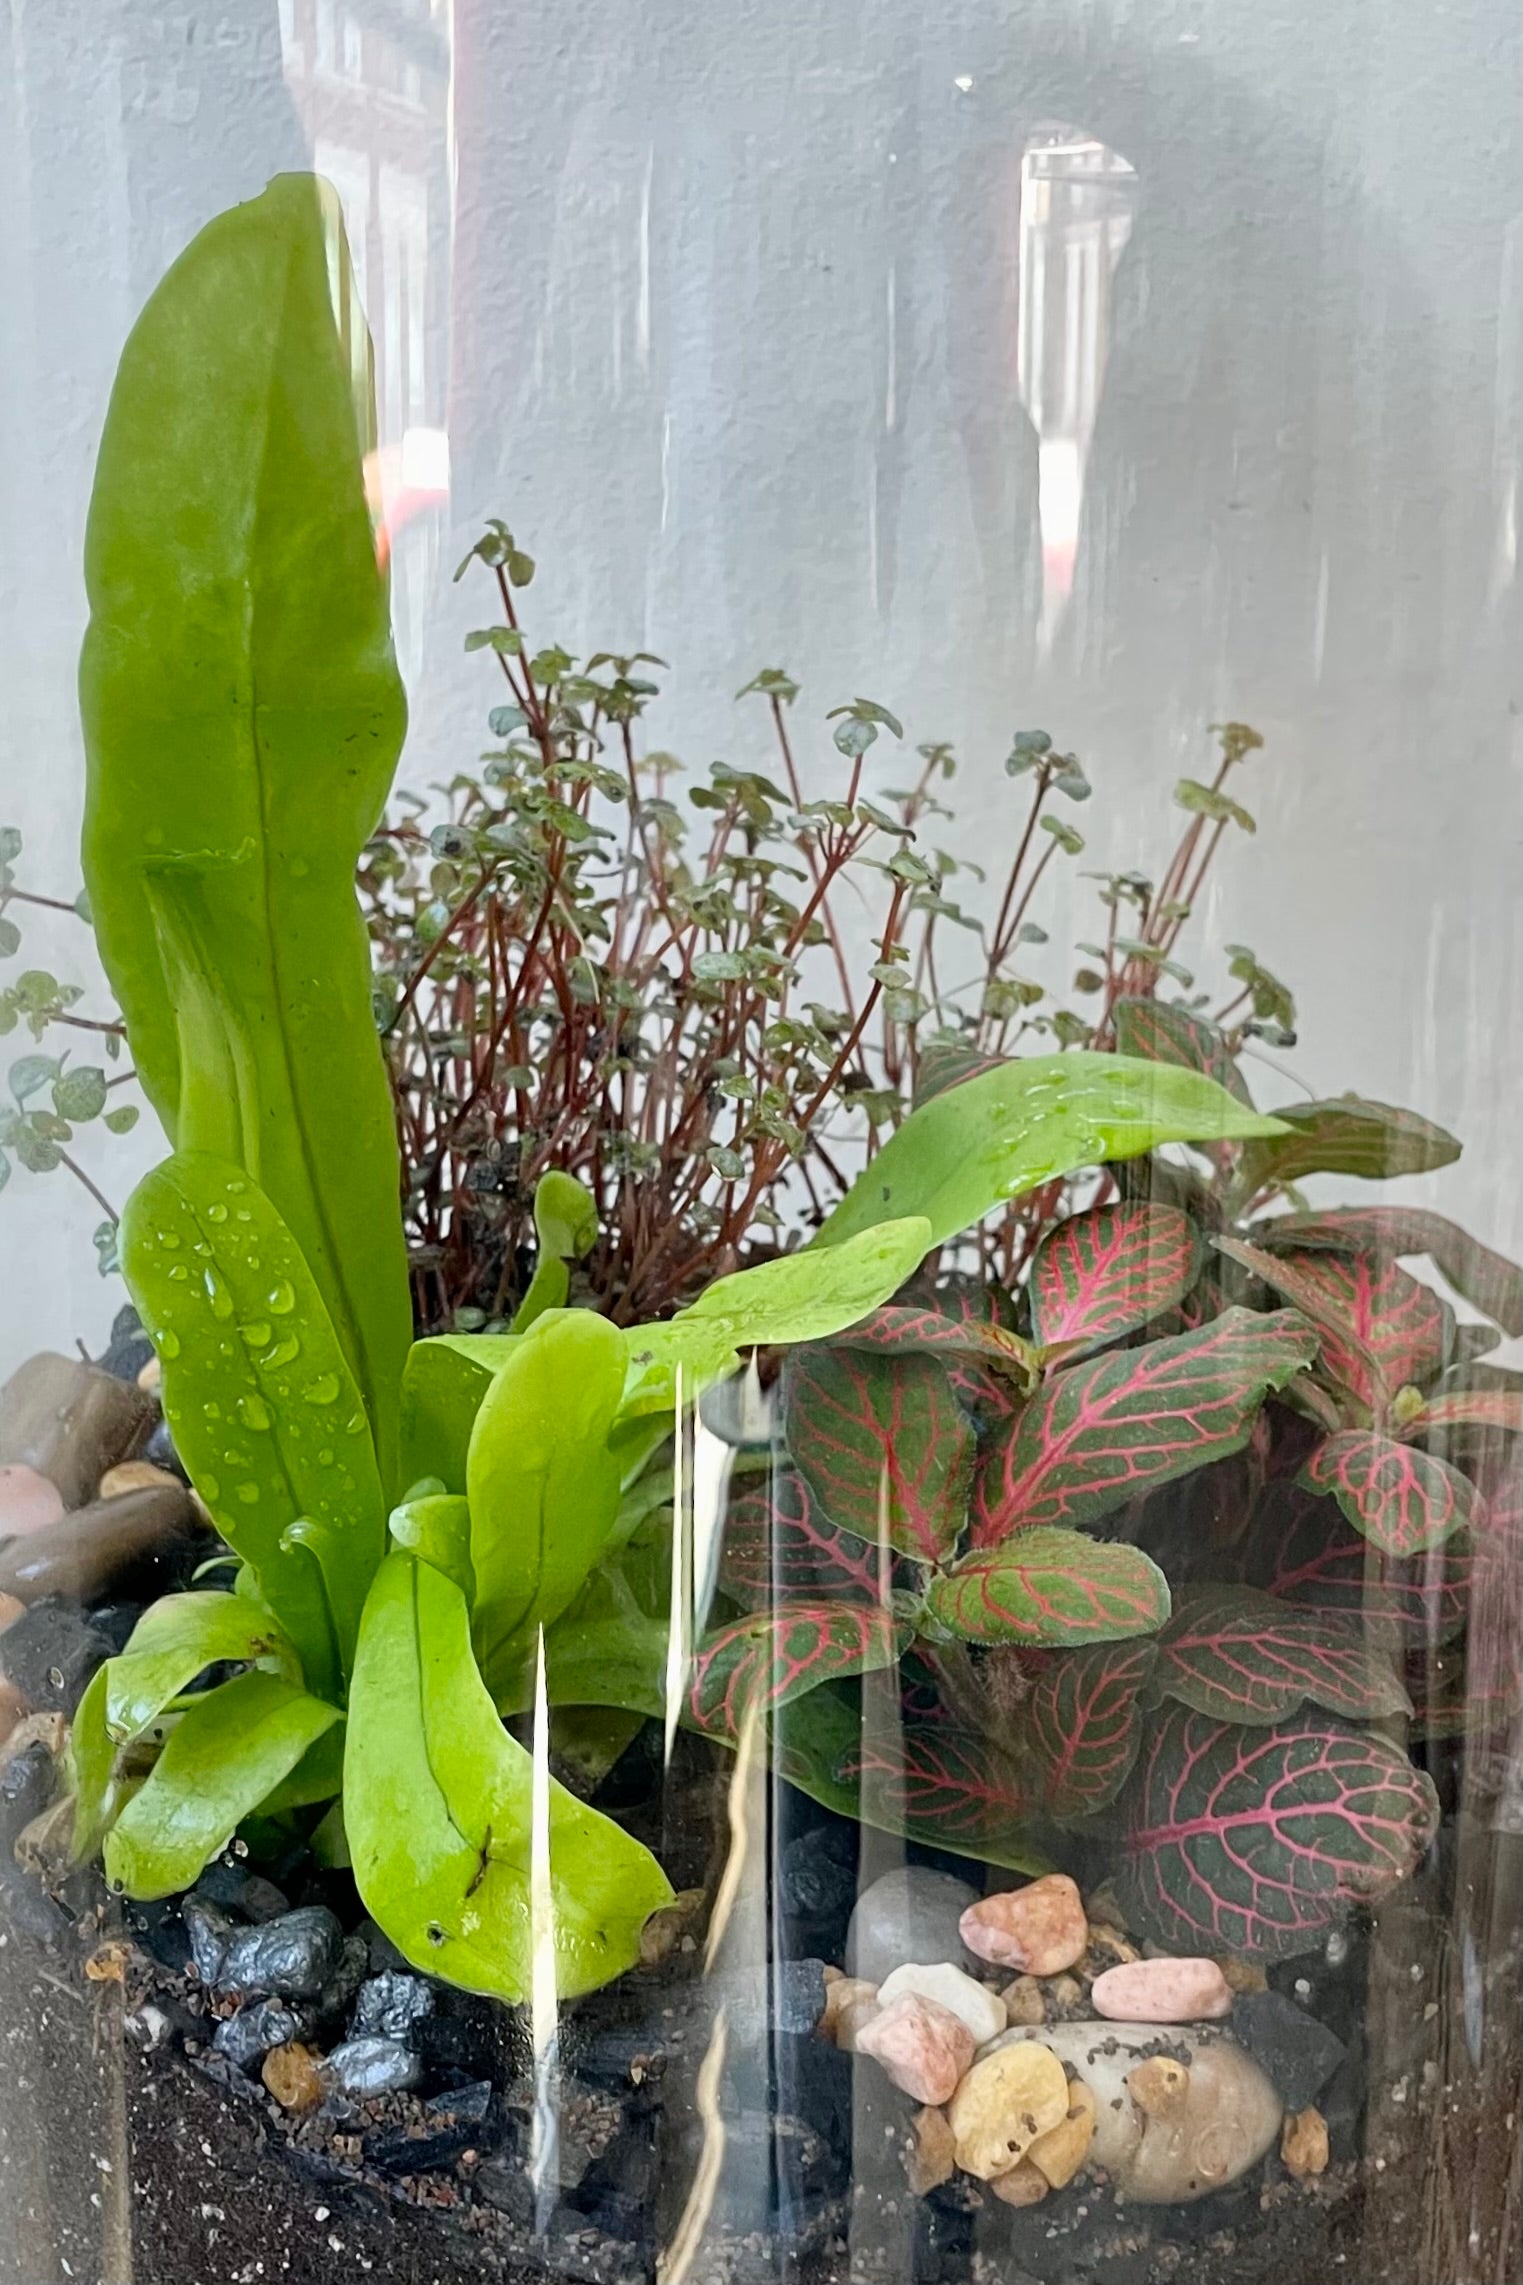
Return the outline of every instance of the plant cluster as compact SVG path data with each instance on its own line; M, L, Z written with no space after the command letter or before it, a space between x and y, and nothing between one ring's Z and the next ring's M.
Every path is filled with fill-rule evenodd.
M86 553L92 616L81 676L90 776L84 861L96 931L141 1080L172 1142L122 1215L122 1268L162 1362L165 1413L234 1576L155 1605L85 1693L72 1736L77 1847L137 1896L183 1889L235 1832L298 1834L353 1871L366 1907L413 1963L471 1988L522 1999L547 1933L565 1994L628 1966L668 1883L649 1851L549 1775L548 1709L595 1708L755 1744L832 1807L989 1861L1023 1865L1093 1817L1117 1821L1138 1926L1215 1949L1288 1952L1410 1870L1435 1829L1433 1786L1379 1724L1454 1720L1433 1677L1518 1536L1507 1470L1520 1395L1395 1257L1424 1251L1497 1328L1523 1328L1519 1273L1432 1214L1301 1211L1293 1186L1314 1172L1374 1177L1442 1166L1459 1146L1421 1118L1353 1097L1260 1114L1237 1062L1247 1025L1286 1028L1284 991L1242 950L1223 1021L1155 997L1214 846L1241 814L1224 785L1253 740L1232 726L1162 885L1109 880L1094 1024L1050 1053L1009 1054L1038 1003L1000 996L1054 832L1021 874L1071 762L1034 735L1011 758L1036 795L973 1009L962 1011L897 933L914 899L947 886L889 813L865 816L854 765L887 718L861 701L840 718L852 798L822 817L751 780L712 783L716 853L693 869L630 758L624 836L608 858L592 802L619 800L598 753L638 715L640 660L549 661L485 630L515 692L495 810L465 784L423 906L416 825L377 831L402 739L402 705L359 469L365 425L329 300L347 260L311 184L291 177L207 228L153 296L124 353L102 447ZM892 1089L872 1156L801 1249L729 1269L799 1153L830 1172L814 1119L866 1066L869 1021ZM697 1399L759 1349L781 1356L780 1444L700 1529L682 1450ZM798 1041L793 956L835 959L826 903L879 840L888 906L869 992ZM613 1139L634 1111L668 1177L672 1251L640 1255L639 1187ZM394 1101L436 1310L486 1321L414 1340ZM371 946L352 894L363 851L371 914L411 915L381 971L391 1070L375 1035ZM808 1114L774 1133L759 1094L722 1088L761 1055ZM483 545L512 637L527 566L498 526ZM472 1224L478 1157L516 1151L498 1220ZM758 959L782 931L788 973ZM204 555L182 547L189 501Z
M764 669L737 695L766 708L773 772L718 763L683 798L674 756L644 747L661 659L599 652L580 662L558 643L530 640L524 599L536 565L495 520L460 567L489 572L501 618L467 637L467 649L492 658L507 696L487 717L499 745L434 795L398 803L365 851L360 873L407 1184L406 1210L420 1324L496 1330L512 1318L533 1258L532 1201L545 1170L569 1171L591 1191L604 1234L579 1272L579 1294L623 1323L677 1307L705 1278L825 1217L858 1164L897 1126L928 1080L964 1074L1020 1045L1114 1047L1117 1003L1169 977L1190 988L1176 945L1227 826L1254 829L1227 778L1262 741L1242 724L1223 724L1212 782L1181 780L1174 797L1190 819L1163 878L1098 876L1107 926L1073 977L1076 1006L1056 1005L1020 963L1048 935L1032 911L1054 860L1085 849L1070 811L1091 794L1084 766L1039 730L1016 734L1004 768L1021 789L993 924L955 898L975 868L932 841L956 763L947 745L920 745L907 787L868 796L863 762L882 734L904 736L890 710L863 697L831 711L838 790L807 800L792 720L799 685L782 669ZM1290 997L1246 947L1229 948L1235 987L1221 1013L1236 1033L1289 1038ZM1019 1207L979 1236L984 1258L1013 1270L1029 1242L1031 1214Z

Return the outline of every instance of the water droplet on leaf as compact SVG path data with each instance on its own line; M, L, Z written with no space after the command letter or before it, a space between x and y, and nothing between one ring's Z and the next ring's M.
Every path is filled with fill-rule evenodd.
M268 1408L260 1397L251 1393L241 1396L236 1407L239 1420L244 1426L256 1432L268 1431L271 1424L271 1416Z
M337 1376L331 1372L321 1374L304 1386L302 1393L307 1402L316 1405L329 1405L337 1399L339 1392L339 1382Z
M290 1282L282 1279L273 1286L266 1296L268 1307L277 1314L285 1314L291 1312L295 1302L295 1292Z
M249 1481L241 1484L237 1487L237 1498L244 1504L249 1505L256 1504L260 1497L260 1489L257 1483Z
M271 1328L267 1321L257 1320L240 1325L239 1332L242 1339L251 1348L263 1348L271 1339Z

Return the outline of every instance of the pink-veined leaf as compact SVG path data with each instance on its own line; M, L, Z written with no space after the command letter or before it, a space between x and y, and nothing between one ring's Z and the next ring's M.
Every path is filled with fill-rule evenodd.
M1029 1399L984 1456L974 1492L974 1542L980 1549L994 1545L1017 1530L1044 1524L1075 1525L1092 1521L1135 1495L1242 1448L1266 1393L1283 1386L1315 1354L1316 1334L1295 1312L1260 1313L1233 1307L1202 1329L1100 1357L1055 1374Z
M732 1495L726 1517L719 1569L719 1586L733 1601L750 1611L768 1610L781 1602L830 1600L878 1604L885 1597L879 1548L831 1524L801 1478L793 1470L780 1470Z
M1402 1561L1439 1544L1473 1523L1480 1508L1479 1496L1468 1478L1440 1458L1373 1430L1350 1430L1329 1438L1309 1457L1298 1478L1307 1489L1333 1496L1349 1521L1383 1553Z
M916 1108L949 1089L1003 1062L1008 1058L985 1055L970 1043L956 1040L932 1040L919 1050L912 1106Z
M1312 1173L1336 1173L1367 1179L1381 1179L1428 1171L1451 1163L1460 1156L1461 1144L1448 1132L1411 1111L1349 1094L1338 1098L1277 1108L1273 1114L1291 1130L1272 1137L1251 1139L1243 1145L1236 1185L1239 1195L1248 1200L1265 1187L1296 1184Z
M688 1714L694 1726L709 1736L735 1740L749 1713L772 1711L827 1682L893 1665L910 1634L886 1609L824 1601L744 1617L712 1631L694 1652L689 1683Z
M1120 1053L1200 1071L1230 1091L1240 1102L1251 1106L1251 1097L1245 1080L1219 1027L1181 1007L1140 996L1124 996L1117 1001L1114 1012L1117 1046Z
M1267 1486L1250 1524L1250 1543L1256 1560L1255 1577L1265 1590L1284 1601L1315 1610L1351 1614L1374 1639L1400 1641L1412 1646L1446 1642L1463 1628L1472 1602L1473 1557L1468 1537L1459 1536L1401 1563L1384 1556L1349 1524L1335 1502L1286 1479Z
M939 1361L926 1355L892 1356L813 1346L790 1351L784 1370L784 1431L792 1461L832 1522L874 1542L883 1527L896 1550L923 1561L938 1561L953 1547L964 1525L976 1436Z
M1351 1903L1372 1903L1410 1875L1434 1837L1440 1815L1432 1781L1378 1734L1350 1729L1323 1715L1306 1715L1266 1729L1224 1722L1173 1704L1150 1724L1124 1802L1125 1838L1116 1877L1130 1927L1177 1952L1284 1958L1312 1949Z
M1172 1617L1158 1638L1154 1689L1205 1715L1246 1724L1275 1722L1307 1702L1350 1718L1371 1719L1411 1711L1391 1659L1370 1646L1357 1617L1289 1605L1253 1588L1202 1583L1177 1589Z
M1425 1401L1421 1410L1402 1421L1400 1433L1405 1440L1412 1440L1471 1428L1523 1435L1523 1391L1502 1387L1446 1389L1434 1392Z
M1174 1207L1137 1203L1102 1207L1065 1219L1044 1238L1032 1262L1029 1287L1034 1339L1044 1348L1094 1347L1113 1340L1177 1304L1197 1278L1205 1250L1201 1236L1188 1216Z
M1322 1362L1329 1374L1371 1411L1379 1411L1399 1387L1430 1381L1450 1359L1454 1333L1453 1313L1435 1292L1388 1259L1329 1250L1271 1251L1223 1237L1217 1244L1318 1324L1323 1333Z
M1143 1726L1142 1694L1150 1679L1156 1655L1153 1642L1144 1639L1055 1654L1038 1675L1019 1717L1023 1760L1044 1813L1061 1820L1085 1817L1108 1807L1118 1796L1135 1763Z
M962 1640L983 1645L1059 1646L1127 1639L1155 1631L1169 1615L1169 1589L1161 1570L1140 1549L1057 1527L1039 1526L1019 1531L999 1545L975 1552L930 1582L925 1608L932 1619Z
M844 1333L833 1337L830 1347L843 1350L876 1352L894 1355L932 1354L946 1364L971 1359L1027 1381L1034 1376L1037 1362L1028 1343L1012 1330L991 1320L945 1313L917 1303L887 1303Z
M920 1842L996 1861L1008 1861L1008 1851L1020 1847L1024 1830L1038 1806L1013 1762L985 1738L948 1723L908 1724L856 1742L836 1765L839 1780L860 1787L860 1813L866 1821Z
M1416 1207L1380 1206L1286 1215L1254 1226L1253 1237L1264 1246L1377 1253L1384 1258L1426 1255L1454 1289L1511 1337L1523 1336L1523 1268L1480 1243L1444 1216Z

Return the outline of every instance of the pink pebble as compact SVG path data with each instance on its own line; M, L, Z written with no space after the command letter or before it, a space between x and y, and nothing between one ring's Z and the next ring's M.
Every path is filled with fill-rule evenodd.
M888 2005L857 2034L857 2049L872 2056L895 2085L922 2106L947 2103L974 2060L975 2044L967 2025L952 2011L918 1993L908 1993Z
M991 1895L968 1907L961 1916L960 1933L966 1948L989 1962L1038 1977L1056 1975L1073 1966L1083 1956L1088 1940L1087 1921L1080 1893L1074 1881L1066 1875L1051 1873L1020 1889Z
M43 1529L59 1520L65 1512L62 1496L52 1481L33 1468L21 1463L0 1465L0 1539L24 1535Z
M1221 1970L1212 1959L1198 1957L1145 1960L1121 1964L1104 1971L1093 1983L1090 1996L1097 2015L1115 2021L1150 2023L1180 2023L1228 2016L1232 2007L1232 1993Z

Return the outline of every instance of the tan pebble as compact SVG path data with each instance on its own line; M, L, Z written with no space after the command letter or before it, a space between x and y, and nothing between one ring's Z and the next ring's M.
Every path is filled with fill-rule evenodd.
M69 1728L68 1720L61 1712L47 1710L38 1712L25 1713L16 1724L0 1749L0 1766L8 1762L35 1743L41 1743L56 1760L61 1755L68 1740Z
M857 2034L857 2051L872 2055L895 2085L921 2105L940 2105L951 2097L973 2061L975 2049L972 2036L963 2020L935 2001L915 1993L908 1993L882 2009Z
M833 2019L833 2043L843 2052L854 2053L858 2051L862 2034L881 2012L875 1991L869 1986L870 1995L851 2001L837 2011Z
M1047 2178L1035 2164L1024 2159L1006 2173L990 2180L989 2187L998 2198L1013 2207L1029 2207L1038 2204L1047 2196L1050 2185Z
M670 1905L660 1908L649 1916L643 1926L640 1939L640 1957L642 1965L651 1966L659 1964L679 1949L684 1939L701 1929L707 1912L707 1892L701 1888L679 1891Z
M1089 1995L1096 2014L1112 2021L1172 2024L1220 2018L1231 2012L1232 1994L1216 1962L1205 1958L1162 1958L1132 1962L1109 1969L1095 1980Z
M1083 1955L1089 1934L1078 1887L1068 1875L1051 1874L1030 1883L1022 1889L995 1893L968 1907L960 1921L961 1938L971 1952L996 1964L1039 1976L1055 1975L1073 1966Z
M1006 2007L1009 2025L1013 2027L1034 2027L1046 2021L1046 2010L1043 1989L1035 1977L1021 1975L1005 1988L1002 1995Z
M111 1940L102 1944L89 1954L83 1964L83 1972L87 1980L97 1983L123 1983L128 1965L134 1956L133 1946L120 1940Z
M0 1632L22 1615L27 1607L19 1598L8 1593L0 1593Z
M27 1716L27 1702L20 1692L7 1682L0 1682L0 1749L3 1749L9 1738Z
M945 2110L928 2105L917 2112L912 2121L913 2139L903 2153L904 2168L910 2188L915 2195L923 2196L948 2181L956 2170L955 2139Z
M142 1366L136 1377L138 1387L150 1395L158 1395L162 1381L162 1362L158 1356L154 1355Z
M1091 1982L1112 1966L1132 1963L1142 1956L1122 1933L1114 1928L1090 1922L1089 1940L1085 1955L1079 1966L1079 1974Z
M1126 2075L1126 2086L1138 2108L1150 2117L1165 2118L1180 2113L1189 2098L1190 2074L1187 2067L1171 2057L1157 2056L1146 2060Z
M1097 2107L1095 2093L1081 2080L1074 2080L1069 2087L1069 2109L1064 2121L1036 2139L1027 2151L1027 2158L1042 2174L1052 2189L1061 2189L1070 2182L1084 2164L1096 2131Z
M1257 1961L1232 1955L1220 1955L1215 1958L1215 1964L1220 1970L1229 1990L1235 1994L1259 1993L1267 1989L1267 1976L1263 1965Z
M261 2075L265 2087L283 2109L301 2115L317 2107L323 2098L325 2090L320 2067L321 2059L315 2050L299 2042L288 2042L271 2049L262 2062Z
M1057 2020L1078 2020L1088 2018L1092 2012L1087 1989L1073 1974L1063 1974L1050 1980L1046 1987L1050 2014Z
M822 2036L838 2043L837 2034L840 2021L848 2011L865 2003L876 2002L876 1988L870 1981L844 1975L838 1971L833 1977L827 1976L824 2011L816 2027Z
M180 1479L168 1471L150 1462L142 1460L127 1460L109 1468L101 1478L97 1496L104 1500L115 1498L130 1492L168 1488L177 1491L183 1490Z
M1281 2156L1289 2172L1298 2179L1321 2175L1329 2164L1329 2136L1326 2120L1314 2106L1287 2116L1282 2129Z
M953 2097L949 2114L956 2141L957 2163L965 2171L987 2181L1007 2172L1020 2161L1036 2138L1064 2122L1070 2105L1069 2083L1061 2064L1048 2048L1034 2041L1024 2041L988 2054L966 2074Z

